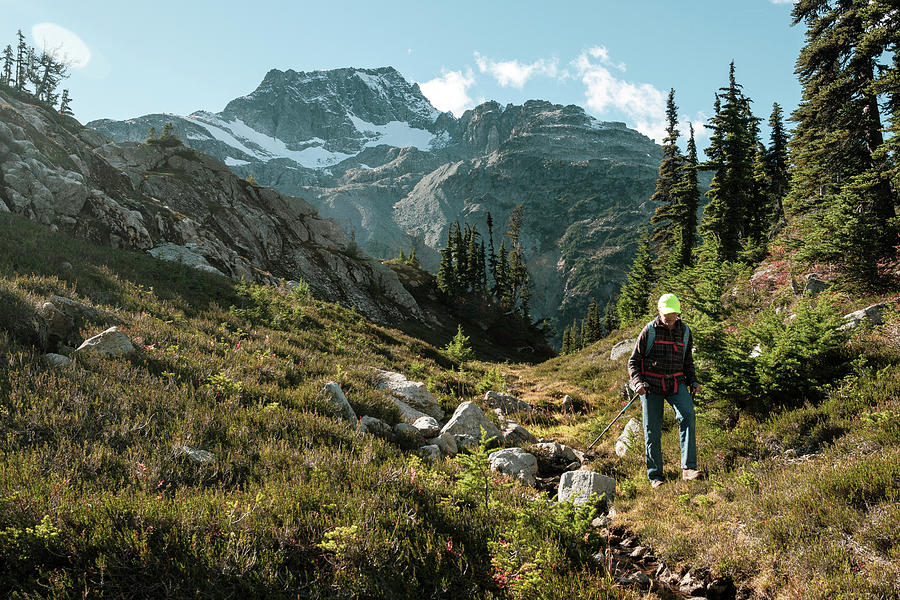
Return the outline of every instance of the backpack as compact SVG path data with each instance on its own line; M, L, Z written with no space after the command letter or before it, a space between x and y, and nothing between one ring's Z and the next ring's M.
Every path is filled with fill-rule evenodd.
M649 356L650 351L655 341L655 327L652 325L655 320L648 322L645 327L648 331L648 335L645 349L644 356ZM690 330L688 324L683 322L684 328L684 332L682 346L686 348L687 343L690 335Z

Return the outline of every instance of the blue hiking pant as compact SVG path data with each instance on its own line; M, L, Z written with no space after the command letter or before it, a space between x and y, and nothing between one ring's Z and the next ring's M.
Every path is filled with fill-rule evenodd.
M642 400L643 421L647 472L650 480L663 480L663 465L661 447L661 432L663 417L664 399L674 408L679 427L682 469L696 469L696 422L693 402L687 385L678 385L678 392L661 395L649 392Z

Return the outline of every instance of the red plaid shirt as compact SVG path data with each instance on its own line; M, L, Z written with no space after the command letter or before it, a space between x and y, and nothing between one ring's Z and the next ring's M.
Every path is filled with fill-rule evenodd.
M689 334L686 347L682 345L685 325L679 317L671 331L665 326L661 318L657 318L641 331L628 363L628 369L632 385L635 389L641 385L654 394L665 395L676 393L678 385L698 385L692 354L693 334ZM648 330L651 326L656 328L655 337L649 356L645 354Z

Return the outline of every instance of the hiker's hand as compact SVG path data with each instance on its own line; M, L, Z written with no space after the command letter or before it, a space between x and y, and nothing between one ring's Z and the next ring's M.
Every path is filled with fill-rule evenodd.
M635 389L635 393L640 396L642 396L646 395L646 390L645 385L641 384L636 388Z
M696 383L691 386L691 390L693 394L695 394L699 391L700 387L701 387L699 383Z

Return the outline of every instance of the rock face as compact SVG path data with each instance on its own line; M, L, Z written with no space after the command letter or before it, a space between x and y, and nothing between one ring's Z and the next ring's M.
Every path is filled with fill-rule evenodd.
M531 412L535 409L530 404L512 396L492 391L488 391L485 395L484 400L487 405L492 408L499 409L504 413L521 412Z
M383 323L424 318L414 299L400 284L395 273L367 255L353 242L346 238L335 221L321 218L311 204L239 178L222 162L173 140L157 143L115 143L78 122L0 91L0 206L52 228L106 246L149 251L163 259L180 262L205 271L266 283L304 279L316 297L352 306L371 319Z
M588 116L581 108L534 100L519 106L486 102L457 118L435 110L416 87L391 67L376 69L342 69L304 73L271 70L256 90L229 103L221 113L198 111L186 117L157 114L122 121L98 120L88 125L119 142L144 140L149 129L172 121L176 133L190 146L216 157L242 177L251 173L258 182L309 200L323 215L336 219L371 255L388 258L414 249L425 268L436 270L450 223L467 221L486 234L486 215L492 213L496 231L502 231L514 206L524 204L523 244L534 284L531 309L535 316L553 316L559 325L583 314L592 297L602 304L616 292L632 261L638 230L654 209L647 201L654 191L662 150L653 141L619 123L602 123Z

